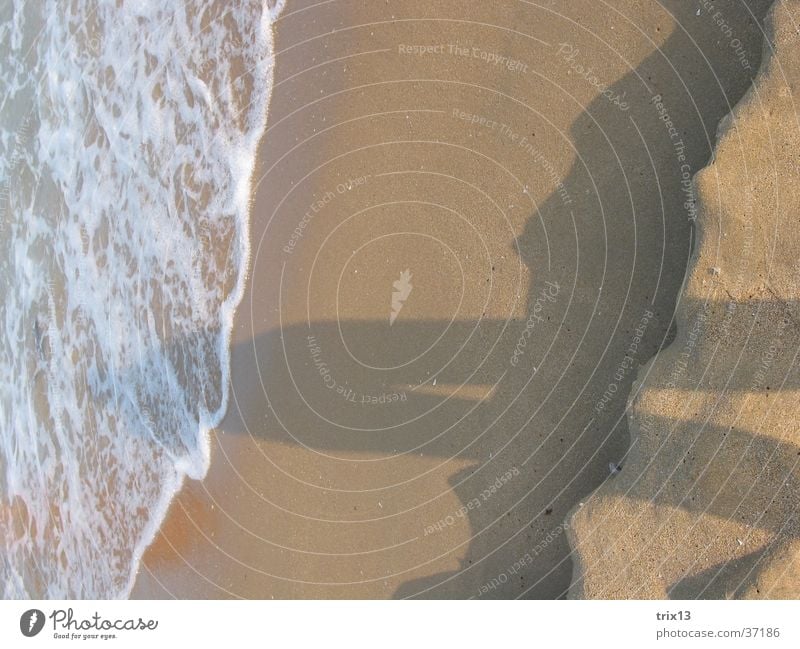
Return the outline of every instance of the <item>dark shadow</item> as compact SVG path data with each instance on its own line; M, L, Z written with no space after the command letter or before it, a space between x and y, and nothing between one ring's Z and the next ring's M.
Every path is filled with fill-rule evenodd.
M561 526L565 513L607 479L632 481L620 486L630 498L651 500L652 485L624 472L611 477L608 463L622 462L626 448L609 435L609 409L618 419L614 434L624 434L624 395L609 402L601 417L594 410L597 399L575 408L576 390L565 383L563 365L545 361L548 344L564 332L557 301L540 341L526 348L526 356L542 369L533 374L510 365L517 336L511 336L507 322L397 322L391 327L370 322L317 323L286 328L234 348L234 360L258 353L259 365L240 363L255 373L236 375L237 415L227 419L225 431L268 438L284 444L299 445L347 464L355 451L388 457L404 454L471 460L472 466L451 478L451 486L464 504L471 502L505 472L519 470L518 477L505 482L496 501L468 512L473 536L461 571L406 585L396 596L430 595L456 597L476 595L474 569L503 542L511 543L510 562L536 547L537 561L516 577L518 581L488 595L508 597L533 586L534 593L562 596L569 584L571 565L563 533L544 545L540 540ZM697 488L678 501L664 495L657 502L726 519L739 519L737 508L746 493L748 504L764 504L764 516L747 524L784 534L792 503L784 497L797 491L793 473L800 451L798 447L743 430L720 430L696 421L696 436L719 441L710 458L692 452L675 466L665 466L669 444L659 466L667 471L694 472ZM738 363L735 357L718 364L726 385L699 385L698 389L715 393L769 391L800 388L800 377L787 353L776 358L768 374L786 379L783 385L753 385L752 362ZM439 355L384 374L383 382L349 355L340 341L358 341L359 360L391 362L420 342L435 338L447 327L447 344L463 350L441 369ZM760 328L788 309L784 303L754 303L736 311L733 327L769 344L770 340ZM711 315L730 312L728 302L687 304L688 313ZM597 373L607 384L616 364L600 362ZM432 431L429 415L449 424ZM500 503L515 503L507 510L497 511ZM621 394L629 392L631 374Z

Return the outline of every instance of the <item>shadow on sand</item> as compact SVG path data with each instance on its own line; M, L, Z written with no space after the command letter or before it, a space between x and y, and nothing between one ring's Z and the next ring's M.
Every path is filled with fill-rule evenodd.
M709 162L718 122L744 94L758 65L761 21L770 2L761 0L745 3L755 17L743 19L745 5L735 7L742 40L753 54L752 70L744 70L725 42L693 42L697 34L680 26L698 25L693 3L673 0L661 3L680 24L663 45L610 89L631 104L626 113L602 96L593 101L569 129L577 160L559 190L538 206L516 243L530 271L526 317L506 320L444 321L422 320L313 322L270 332L233 348L235 415L227 417L224 430L301 446L331 458L359 452L390 458L404 453L467 461L468 466L450 479L452 490L466 506L510 470L524 477L504 482L501 496L467 512L472 535L458 570L404 583L394 597L565 597L571 581L572 563L563 523L568 512L611 476L609 467L623 466L630 440L624 411L638 368L675 338L674 312L692 250L694 198L684 181ZM778 469L790 467L799 451L792 445L766 441L742 429L709 433L740 437L758 458L768 456ZM533 550L536 559L488 593L480 587L497 576L497 565L510 565ZM651 98L660 95L679 136L672 138ZM723 517L736 515L723 500L702 504L702 510ZM781 509L761 519L764 527L776 531L783 523ZM698 591L697 584L675 584L674 594ZM699 505L690 498L669 504L691 510ZM727 389L750 389L744 376ZM704 305L691 304L688 311L697 313ZM744 483L728 485L734 494Z
M566 514L610 476L609 466L623 465L629 439L624 409L638 367L669 343L675 332L673 315L692 249L694 197L682 181L702 168L710 158L718 122L744 94L755 72L742 69L724 44L692 43L691 34L678 27L665 44L612 87L613 94L627 97L631 108L626 114L602 96L592 102L570 129L578 160L563 183L565 192L556 192L533 213L517 243L532 276L526 305L535 320L421 321L318 322L285 328L233 349L233 367L251 367L235 374L233 389L261 384L260 397L268 400L269 411L240 402L241 426L226 429L304 447L331 457L352 451L392 456L407 453L469 461L470 466L451 478L451 487L465 506L508 470L518 470L526 479L507 482L497 503L468 511L472 536L459 570L405 583L395 597L564 597L570 584L572 564L565 534L558 534ZM535 548L536 560L489 593L480 593L479 585L493 578L485 560L500 551L510 564ZM789 468L799 449L751 437L753 453ZM679 133L681 156L651 100L659 94ZM681 25L696 20L690 2L663 2ZM746 40L751 52L760 51L760 33L752 19ZM736 515L724 505L703 503L703 510L721 516ZM776 531L783 523L780 510L762 520L765 527ZM763 18L768 0L747 3L759 21ZM698 584L677 584L674 593L695 592ZM748 431L713 431L748 439ZM671 505L693 509L692 497ZM548 249L539 230L547 225ZM550 271L538 266L550 255ZM744 378L734 389L748 389Z

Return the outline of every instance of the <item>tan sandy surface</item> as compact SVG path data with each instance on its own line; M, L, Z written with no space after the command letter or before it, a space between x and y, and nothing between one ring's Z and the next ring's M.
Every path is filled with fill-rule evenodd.
M276 26L277 68L268 129L262 144L253 211L251 273L235 325L231 407L212 441L212 464L206 480L186 484L145 558L134 597L538 597L566 597L576 565L576 596L626 596L635 581L640 596L665 596L679 584L692 597L708 567L755 551L775 536L784 508L743 538L734 503L765 498L774 483L754 479L764 459L748 458L723 501L709 508L693 500L685 483L658 491L672 470L689 471L681 441L635 492L629 489L659 442L631 444L625 407L633 382L667 360L638 369L676 336L675 307L695 240L695 189L681 182L707 165L718 123L743 96L759 66L767 1L720 1L697 15L698 2L673 1L478 2L290 2ZM695 266L676 328L680 341L703 303L720 314L731 301L742 304L735 321L760 307L783 313L750 279L765 271L755 255L775 235L756 230L747 278L732 284L740 235L704 226L703 267ZM729 372L737 399L749 381L721 364L700 394L691 385L710 361L702 357L670 390L658 383L640 396L636 411L695 435ZM729 455L693 457L709 469L698 491L708 499L729 473L762 414L757 406L739 421L732 409L711 424L711 434L737 441ZM723 191L742 219L758 220L767 204L748 202L750 182L768 183L768 160L763 172L741 184L704 171L702 193ZM754 155L766 132L754 126L749 143L730 142ZM703 530L688 547L684 529L688 519L702 518ZM393 307L393 292L407 269L406 296ZM629 554L653 536L654 545L637 558ZM660 521L671 514L681 521L660 532ZM740 487L755 483L757 493L736 498ZM746 333L722 341L747 348ZM602 483L587 515L581 506ZM653 562L664 556L670 567L656 572ZM782 444L778 427L763 434ZM578 563L573 561L567 536L576 544ZM772 285L778 295L789 295L789 286ZM722 267L722 275L708 275L705 266ZM620 539L626 550L607 550Z
M800 147L800 118L796 102L800 79L800 1L776 2L769 16L762 68L752 90L720 125L714 162L696 177L699 202L698 242L678 311L678 339L642 371L631 401L632 447L624 473L604 486L572 519L572 531L580 559L572 594L583 597L662 598L797 598L800 594L800 510L800 439L797 422L800 417L798 354L800 350L800 310L797 303L800 196L800 173L797 166Z

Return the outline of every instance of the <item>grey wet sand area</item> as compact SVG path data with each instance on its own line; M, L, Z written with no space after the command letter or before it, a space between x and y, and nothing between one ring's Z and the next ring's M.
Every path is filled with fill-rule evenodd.
M212 467L203 483L186 483L146 559L133 595L143 597L563 597L569 591L574 565L568 542L569 515L598 488L627 476L630 438L624 410L639 368L675 337L674 309L695 241L696 195L690 178L709 161L718 123L748 89L761 57L761 24L768 2L718 2L713 13L678 2L473 3L290 3L276 26L277 69L267 133L262 144L253 211L251 274L234 329L231 408L212 438ZM696 304L724 299L701 291L686 298Z

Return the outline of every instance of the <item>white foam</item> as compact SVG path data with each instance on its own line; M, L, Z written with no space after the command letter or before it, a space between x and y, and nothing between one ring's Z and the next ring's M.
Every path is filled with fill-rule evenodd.
M3 94L0 99L0 270L4 294L0 314L0 519L2 593L4 598L124 597L130 592L142 554L155 535L184 476L203 478L209 464L209 433L227 410L231 335L234 312L242 297L249 254L249 202L257 145L263 133L272 85L273 57L272 25L284 2L270 8L265 0L188 5L178 0L128 3L78 1L30 3L14 0L8 21L0 25L0 42L11 49L0 60Z

